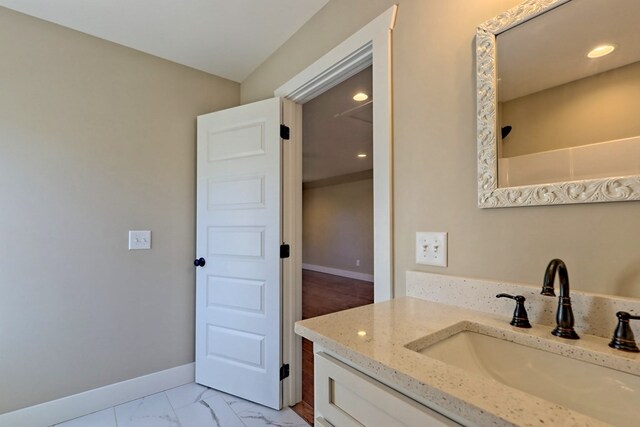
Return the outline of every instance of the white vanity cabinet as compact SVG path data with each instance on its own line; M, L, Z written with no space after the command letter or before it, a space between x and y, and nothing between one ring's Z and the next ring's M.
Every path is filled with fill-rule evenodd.
M314 351L315 423L315 427L389 427L393 426L420 427L460 426L460 425L429 408L417 402L333 357L320 347Z

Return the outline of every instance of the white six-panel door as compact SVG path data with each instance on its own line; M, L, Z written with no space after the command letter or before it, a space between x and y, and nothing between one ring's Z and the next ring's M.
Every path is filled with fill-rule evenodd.
M279 248L281 243L281 182L280 100L275 98L198 117L197 170L197 239L196 258L205 258L205 265L196 269L196 382L277 409L281 408L281 384L279 374L281 362L281 273Z

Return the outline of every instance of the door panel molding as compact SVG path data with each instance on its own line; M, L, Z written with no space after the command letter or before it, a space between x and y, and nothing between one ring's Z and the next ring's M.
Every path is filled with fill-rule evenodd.
M265 207L265 176L263 175L226 177L213 179L208 180L208 207L210 210L251 209L261 209Z
M213 308L243 311L264 317L265 313L264 292L265 280L259 280L209 275L207 278L207 308Z

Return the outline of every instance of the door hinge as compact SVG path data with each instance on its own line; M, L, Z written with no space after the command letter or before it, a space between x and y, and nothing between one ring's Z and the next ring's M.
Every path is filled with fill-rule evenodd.
M290 138L290 129L288 126L280 124L280 138L284 140L289 140Z
M290 256L290 245L286 244L282 244L280 247L280 258L289 258Z
M290 369L289 368L289 364L285 364L281 366L280 371L280 381L284 380L285 378L289 377L289 373Z

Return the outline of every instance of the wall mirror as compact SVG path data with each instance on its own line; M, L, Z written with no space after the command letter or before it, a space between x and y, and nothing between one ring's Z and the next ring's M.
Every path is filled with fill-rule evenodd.
M613 2L598 0L528 0L478 27L476 41L477 63L478 143L478 206L484 208L640 200L640 30L640 0L617 0Z

